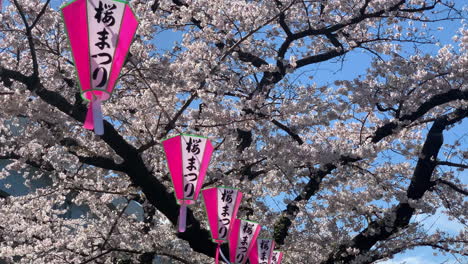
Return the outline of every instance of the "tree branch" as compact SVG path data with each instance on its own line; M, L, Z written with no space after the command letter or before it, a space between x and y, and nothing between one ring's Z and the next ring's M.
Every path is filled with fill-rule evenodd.
M133 184L140 187L150 203L169 219L172 224L176 225L179 211L179 206L176 201L173 194L168 192L167 188L157 178L152 175L150 171L146 166L137 149L125 140L109 122L104 121L104 129L105 133L100 138L125 161L120 165L125 168L125 172L129 177ZM70 117L79 122L83 122L86 115L86 108L82 105L72 105L62 96L57 92L46 90L37 78L27 77L19 73L0 67L0 74L15 77L24 84L28 90L33 91L46 103L56 108ZM185 233L178 234L178 237L189 242L192 249L207 256L214 257L216 246L211 240L209 231L202 229L200 222L194 216L192 211L188 208L187 213L187 229Z
M320 185L323 179L338 167L332 163L327 163L321 169L309 168L310 172L309 176L310 180L303 189L301 193L290 203L287 206L280 217L276 222L274 226L274 238L276 243L283 246L285 238L288 236L288 231L292 224L292 222L299 212L300 210L297 204L302 201L307 201L320 190ZM361 158L353 158L346 156L342 156L340 160L336 163L344 166L350 163L358 161Z
M26 31L26 35L27 37L31 55L33 67L33 73L32 77L34 78L38 78L39 76L39 69L36 52L32 34L32 27L30 27L27 21L27 19L21 7L18 3L17 0L13 1L22 19L25 26Z
M45 12L47 8L47 7L51 0L47 0L47 2L46 2L41 10L34 21L33 22L30 27L30 30L34 29L34 28L42 16Z
M328 258L321 264L327 264L350 263L358 256L366 254L377 242L386 240L392 235L407 227L416 209L407 202L400 202L397 206L387 212L383 218L373 221L362 231L350 241L344 243L331 253ZM443 138L442 133L450 123L446 115L435 121L429 131L423 146L409 186L407 190L407 198L416 201L422 198L423 196L433 185L430 179L437 165L437 156L443 143ZM347 252L348 248L358 249L359 253L353 256Z
M24 159L19 155L15 153L11 152L6 154L0 155L0 160L18 160L28 165L41 170L50 172L53 171L53 167L50 163L42 161L44 160L38 161L28 159Z
M283 8L278 14L269 19L261 25L256 28L237 41L237 42L228 49L221 58L220 61L224 61L225 58L229 55L243 42L251 36L262 28L269 24L273 21L275 20L291 7L295 2L295 0L292 0L291 3Z
M458 89L453 89L449 91L441 94L435 95L425 102L421 104L415 112L405 115L395 121L390 122L380 127L375 131L374 136L371 137L371 141L375 144L385 137L393 133L394 129L398 128L398 124L405 121L410 121L412 122L421 117L433 108L455 100L468 100L468 90L462 91Z
M117 226L119 220L122 216L125 211L129 205L131 201L132 200L128 200L127 204L123 207L119 213L114 221L114 222L111 227L103 243L100 247L102 249L104 249L108 242L112 234Z
M122 172L125 172L125 167L120 164L115 163L113 159L98 156L90 157L81 156L74 152L70 151L70 153L74 155L78 158L81 163L83 163L97 167L104 169Z
M468 165L464 164L455 163L447 161L438 161L437 164L438 165L454 167L456 167L464 169L468 169Z
M295 204L300 201L306 201L308 200L319 191L322 180L334 170L337 168L337 164L346 165L350 163L356 162L362 159L361 157L349 157L344 155L335 163L331 163L325 164L321 170L313 169L310 174L310 179L299 196L296 197L292 202L288 204L286 209L282 213L281 217L276 222L274 228L274 234L275 242L280 245L284 244L284 241L288 234L288 231L294 219L299 211L299 207ZM445 126L448 126L459 121L468 115L468 111L464 109L458 109L452 114L446 115L438 119L445 120ZM387 136L391 135L395 131L390 131L385 136L378 139L377 143ZM450 119L450 115L455 116Z
M305 144L304 143L304 142L300 136L296 133L292 131L292 129L283 124L278 121L274 119L272 122L274 124L278 127L283 130L296 141L297 141L299 145Z
M438 179L434 181L433 182L434 185L438 184L442 184L446 185L455 191L460 193L466 196L468 196L468 190L463 189L459 187L455 184L451 182L442 179Z

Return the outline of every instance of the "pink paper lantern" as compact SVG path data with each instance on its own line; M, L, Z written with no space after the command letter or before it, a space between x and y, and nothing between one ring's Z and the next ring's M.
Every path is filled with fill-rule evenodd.
M271 262L271 264L281 264L281 263L283 256L283 252L277 251L273 251Z
M271 260L273 255L274 246L275 246L274 240L270 239L262 239L258 238L255 242L251 252L250 253L249 258L250 264L271 264Z
M259 233L262 227L257 223L245 220L235 219L232 225L231 230L229 237L230 261L234 264L245 264L257 238Z
M205 204L206 211L210 228L213 241L218 244L218 245L215 257L216 264L219 263L219 259L220 245L223 243L228 241L230 229L236 217L242 198L242 193L236 189L228 187L220 187L218 188L213 188L202 190L202 193Z
M213 147L211 143L207 138L198 136L182 134L162 141L175 192L176 199L181 206L179 216L179 232L184 232L186 223L186 206L194 203L198 199L198 195L202 185L213 151Z
M61 7L62 13L71 48L83 99L90 102L84 126L87 129L94 130L96 134L100 135L104 134L101 107L101 102L109 99L115 86L137 28L138 22L130 7L124 1L112 0L75 0Z

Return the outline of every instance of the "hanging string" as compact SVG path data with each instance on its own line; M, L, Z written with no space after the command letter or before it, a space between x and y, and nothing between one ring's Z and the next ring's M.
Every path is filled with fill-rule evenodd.
M226 263L230 264L230 263L224 255L220 247L219 250L220 251L218 251L223 259ZM218 246L219 248L219 243Z

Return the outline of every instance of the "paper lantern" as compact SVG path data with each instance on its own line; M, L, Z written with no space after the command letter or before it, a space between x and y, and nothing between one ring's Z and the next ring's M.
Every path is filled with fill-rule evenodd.
M235 219L232 225L231 230L229 237L230 261L234 264L245 264L254 244L255 239L256 240L261 229L261 226L257 223L246 220Z
M109 99L115 86L137 28L138 22L130 7L124 1L114 0L75 0L62 7L62 14L69 40L83 99L90 102L84 125L86 129L94 130L96 134L100 135L104 134L101 107L101 102Z
M166 157L177 201L181 205L179 215L179 232L184 232L186 224L186 206L195 203L202 185L211 157L213 151L213 147L211 143L207 138L198 136L181 134L177 136L167 139L162 142Z
M274 240L270 239L262 239L258 238L254 244L252 250L249 255L249 258L250 264L271 264L271 260L273 255L274 246L275 246Z
M273 251L271 262L271 264L280 264L282 260L283 256L283 252L277 251Z
M235 188L225 187L219 187L217 188L213 188L202 190L202 193L204 201L212 238L214 242L218 244L218 245L215 257L215 263L219 263L220 244L228 241L230 228L236 217L242 198L242 193Z

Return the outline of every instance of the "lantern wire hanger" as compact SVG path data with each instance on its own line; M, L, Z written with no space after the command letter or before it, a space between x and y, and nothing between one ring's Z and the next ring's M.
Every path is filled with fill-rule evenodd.
M225 256L220 248L220 244L218 244L218 249L216 254L220 254L223 259L226 263L230 264L230 263Z

